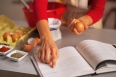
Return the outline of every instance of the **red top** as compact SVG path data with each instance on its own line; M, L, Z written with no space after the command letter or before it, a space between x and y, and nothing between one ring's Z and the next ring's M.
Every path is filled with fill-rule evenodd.
M102 16L104 12L104 8L105 6L106 0L89 0L89 4L91 5L91 9L85 14L88 15L93 19L93 23L97 22ZM47 11L46 13L47 10L48 0L34 0L34 4L33 2L34 7L34 11L37 21L38 21L42 19L46 19L47 21Z

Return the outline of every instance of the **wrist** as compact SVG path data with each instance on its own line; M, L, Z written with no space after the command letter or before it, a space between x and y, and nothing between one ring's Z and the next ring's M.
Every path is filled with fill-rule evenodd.
M80 16L79 21L81 21L85 26L89 26L92 25L93 20L92 19L90 16L86 15L85 15L81 17Z
M46 39L53 39L52 35L49 28L48 21L46 20L41 20L39 21L38 21L36 25L37 27L37 29L39 33L41 40Z
M88 26L87 23L82 20L78 20L82 23L83 23L84 26Z
M45 41L50 41L50 40L54 41L52 36L40 36L40 39L43 41L47 40Z

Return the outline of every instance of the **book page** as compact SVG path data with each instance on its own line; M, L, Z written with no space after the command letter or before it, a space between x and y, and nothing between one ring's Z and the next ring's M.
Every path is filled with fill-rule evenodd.
M99 65L97 71L96 69L96 73L100 74L98 73L105 73L103 72L107 73L105 72L111 72L116 71L116 61L106 61L108 62L104 62Z
M95 70L98 64L104 61L109 60L116 60L116 55L115 57L116 53L116 49L110 44L104 43L98 41L92 40L85 40L81 42L76 46L76 47L79 52L86 60L93 68Z
M74 47L69 46L67 47L66 47L59 49L59 58L57 62L57 64L55 68L51 68L51 66L47 64L45 64L39 61L40 60L36 57L38 56L35 56L36 59L38 64L39 69L40 69L43 76L44 77L66 77L79 76L89 74L91 74L95 72L92 68L83 58L77 51Z

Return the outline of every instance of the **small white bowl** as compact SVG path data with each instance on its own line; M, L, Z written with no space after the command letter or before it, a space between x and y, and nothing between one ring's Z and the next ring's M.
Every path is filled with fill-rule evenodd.
M6 55L9 59L16 61L20 61L25 57L27 57L25 56L29 53L23 51L17 50L15 50ZM15 53L18 52L22 54L23 54L23 56L19 58L15 58L10 56Z
M0 55L5 55L10 52L13 48L13 47L5 45L0 45L0 49L1 48L4 46L11 49L7 50L9 51L4 52L0 52Z

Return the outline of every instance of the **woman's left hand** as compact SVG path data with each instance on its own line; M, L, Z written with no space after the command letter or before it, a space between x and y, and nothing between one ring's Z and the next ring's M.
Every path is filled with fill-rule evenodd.
M68 25L69 30L75 34L78 35L82 34L83 32L85 30L89 27L85 25L83 25L84 27L84 29L82 32L77 31L76 27L75 29L74 26L77 22L84 24L79 20L77 19L71 19Z

